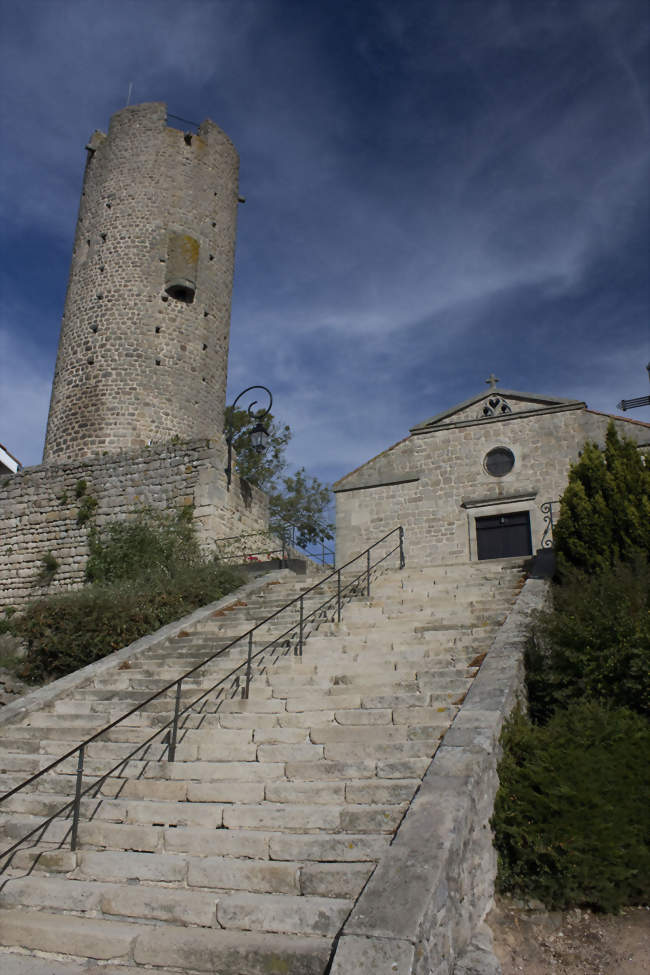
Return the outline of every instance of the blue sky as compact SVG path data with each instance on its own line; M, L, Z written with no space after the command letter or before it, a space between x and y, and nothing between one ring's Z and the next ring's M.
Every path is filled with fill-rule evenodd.
M274 392L276 414L295 431L288 458L326 481L333 481L406 434L410 426L479 392L493 370L504 387L583 399L593 408L615 413L619 399L648 393L645 364L650 358L648 301L649 22L645 3L634 0L320 0L21 0L0 0L3 27L0 56L3 149L0 284L0 440L27 465L40 460L88 136L125 104L131 81L133 102L165 100L171 113L199 121L208 116L224 128L239 149L241 194L231 335L229 400L250 383L267 384ZM648 408L627 415L650 420Z

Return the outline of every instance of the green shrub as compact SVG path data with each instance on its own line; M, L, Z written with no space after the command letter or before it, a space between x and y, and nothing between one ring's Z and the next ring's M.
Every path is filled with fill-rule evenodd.
M0 617L0 635L7 634L5 633L13 634L14 628L15 623L9 618L4 618Z
M90 495L85 495L82 500L77 513L76 521L78 526L82 526L92 519L98 504L97 499Z
M590 572L598 572L620 561L631 561L639 551L650 557L650 467L634 441L620 438L611 421L606 436L605 450L601 450L595 443L586 443L579 461L571 467L568 484L561 500L561 514L554 531L554 542L559 578L571 567Z
M53 579L60 566L58 561L50 550L48 551L42 559L41 568L38 577L38 582L42 585L49 585Z
M530 713L534 721L544 723L558 709L575 700L586 697L599 701L606 707L628 707L641 714L650 715L650 564L639 555L632 564L618 564L591 577L574 571L565 576L563 584L553 586L553 610L537 617L532 627L526 654L526 676Z
M192 508L188 506L171 515L146 509L140 510L132 519L113 523L102 530L92 529L89 535L90 555L86 570L88 580L101 583L172 578L189 566L201 564L201 556L192 521Z
M543 727L534 726L517 710L506 724L502 738L504 754L499 766L500 787L492 821L499 860L498 890L536 898L550 908L561 909L575 904L613 912L626 904L647 903L650 893L650 792L647 774L647 759L650 749L650 727L647 720L625 709L608 710L593 702L573 702Z
M86 571L91 584L79 591L64 593L34 602L19 617L12 618L10 631L26 642L28 648L23 670L27 679L40 680L59 677L95 661L199 607L217 599L241 585L242 579L233 569L202 559L193 528L191 508L183 508L180 513L171 515L144 510L137 512L131 520L110 524L101 531L93 527L89 533L90 557ZM89 502L85 482L77 483L76 494Z
M234 570L211 563L194 565L176 573L173 580L144 581L138 584L123 582L110 585L93 585L81 590L50 597L30 604L24 613L12 623L12 632L27 642L24 675L33 680L57 678L95 661L197 608L221 597L239 586L243 580Z

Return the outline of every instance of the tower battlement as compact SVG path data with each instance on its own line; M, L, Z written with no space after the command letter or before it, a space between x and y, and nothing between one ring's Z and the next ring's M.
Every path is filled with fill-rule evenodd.
M44 461L67 461L168 440L218 436L223 428L238 195L238 153L229 138L213 121L205 120L195 134L168 126L165 103L149 103L127 107L112 116L107 134L95 132L86 148L88 152L50 406Z

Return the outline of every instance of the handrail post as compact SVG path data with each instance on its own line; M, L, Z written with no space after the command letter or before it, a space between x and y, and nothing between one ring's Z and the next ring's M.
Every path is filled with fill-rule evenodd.
M369 600L370 596L370 549L368 549L366 554L367 554L366 580L366 595Z
M249 632L246 675L246 681L243 696L243 698L247 700L249 696L249 692L251 677L252 645L253 647L253 633L252 630Z
M299 601L299 638L297 650L297 655L302 657L303 651L303 642L304 620L304 598L301 594Z
M400 564L400 570L404 569L405 565L404 546L404 530L401 525L399 528L399 542Z
M341 569L338 569L337 576L337 622L341 623Z
M72 851L76 850L80 808L81 790L83 773L85 746L83 744L79 747L75 791L75 796L73 810L73 817L70 846Z
M175 759L175 754L177 739L178 722L180 706L182 682L182 679L177 682L176 689L174 716L172 726L170 733L168 753L168 761L173 762Z

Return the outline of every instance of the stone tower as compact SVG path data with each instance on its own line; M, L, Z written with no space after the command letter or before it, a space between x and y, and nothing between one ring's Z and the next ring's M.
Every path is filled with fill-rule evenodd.
M44 461L74 460L172 439L219 436L223 428L238 195L238 153L220 127L206 119L195 134L167 126L166 106L160 102L127 107L111 118L108 135L96 131L90 140L49 413Z

